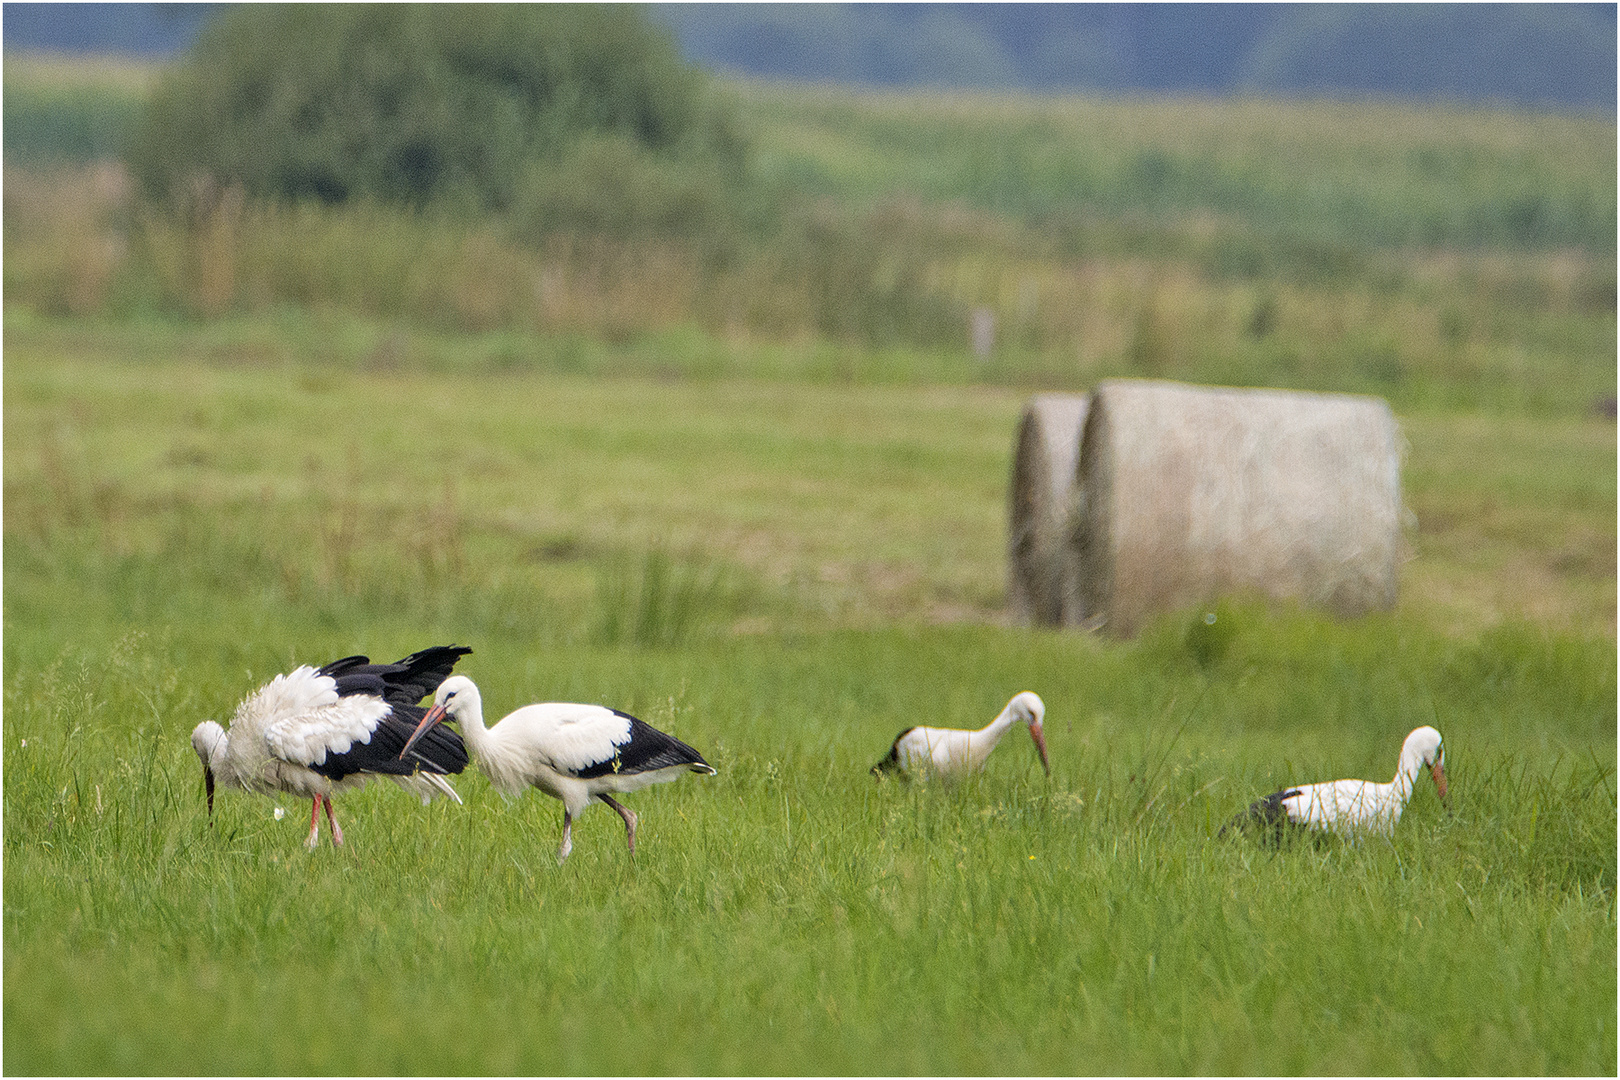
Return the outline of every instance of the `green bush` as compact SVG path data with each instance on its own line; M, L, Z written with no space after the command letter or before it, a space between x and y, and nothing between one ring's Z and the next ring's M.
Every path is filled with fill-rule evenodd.
M196 190L239 183L250 196L337 203L362 198L418 204L444 200L486 209L503 209L535 162L561 159L583 135L614 135L652 152L708 154L732 164L741 160L742 143L729 111L712 97L702 74L682 63L672 42L633 8L574 5L460 5L248 6L230 10L204 32L186 59L160 81L131 149L131 167L148 192L159 197L195 197Z

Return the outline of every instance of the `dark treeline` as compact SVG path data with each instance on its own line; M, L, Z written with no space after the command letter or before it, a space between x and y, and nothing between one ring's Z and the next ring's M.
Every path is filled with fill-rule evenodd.
M1616 81L1616 13L1612 4L1321 5L1221 4L650 4L648 12L673 33L685 58L708 68L759 77L890 87L1317 96L1380 96L1461 102L1491 102L1538 108L1614 111ZM190 44L200 26L225 5L12 3L4 6L5 47L170 55Z

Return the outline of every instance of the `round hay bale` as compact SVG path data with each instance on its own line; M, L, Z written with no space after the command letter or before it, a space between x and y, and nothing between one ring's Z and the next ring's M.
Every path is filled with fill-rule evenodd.
M1232 591L1252 590L1267 596L1298 601L1346 616L1392 607L1396 599L1402 516L1400 494L1401 438L1392 412L1382 399L1351 395L1199 387L1163 381L1110 380L1094 390L1077 467L1084 495L1074 533L1083 608L1111 633L1129 637L1154 613L1193 605Z
M1078 585L1069 536L1072 524L1077 457L1089 399L1084 395L1046 394L1033 397L1024 409L1017 436L1009 494L1009 599L1016 618L1026 623L1051 626L1078 621Z

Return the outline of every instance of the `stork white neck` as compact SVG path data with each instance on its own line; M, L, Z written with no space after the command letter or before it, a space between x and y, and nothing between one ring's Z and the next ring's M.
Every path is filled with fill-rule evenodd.
M1424 726L1413 730L1403 742L1396 775L1391 784L1392 789L1403 805L1411 795L1419 770L1427 766L1433 771L1437 766L1443 769L1444 756L1442 740L1438 731L1432 727ZM1444 796L1443 770L1436 779L1437 787Z
M1030 727L1045 766L1044 738L1040 730L1044 712L1044 705L1038 696L1026 690L1012 698L997 717L984 728L967 732L967 755L969 767L975 769L980 768L1006 732L1016 724L1022 723Z
M1031 692L1025 691L1013 697L999 715L982 731L1002 734L1015 723L1033 724L1039 722L1043 711L1039 698Z

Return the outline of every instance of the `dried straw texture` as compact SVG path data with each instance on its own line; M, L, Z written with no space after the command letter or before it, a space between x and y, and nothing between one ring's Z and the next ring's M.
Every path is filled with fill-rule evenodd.
M1022 622L1051 626L1080 621L1078 567L1070 541L1080 439L1089 407L1085 395L1049 394L1036 396L1026 405L1018 431L1009 495L1009 596L1014 616Z
M1285 391L1206 388L1160 381L1105 381L1093 394L1077 469L1084 494L1074 529L1084 612L1115 635L1132 636L1153 613L1185 607L1228 592L1248 590L1325 608L1348 617L1395 604L1401 540L1400 437L1392 412L1382 399Z

